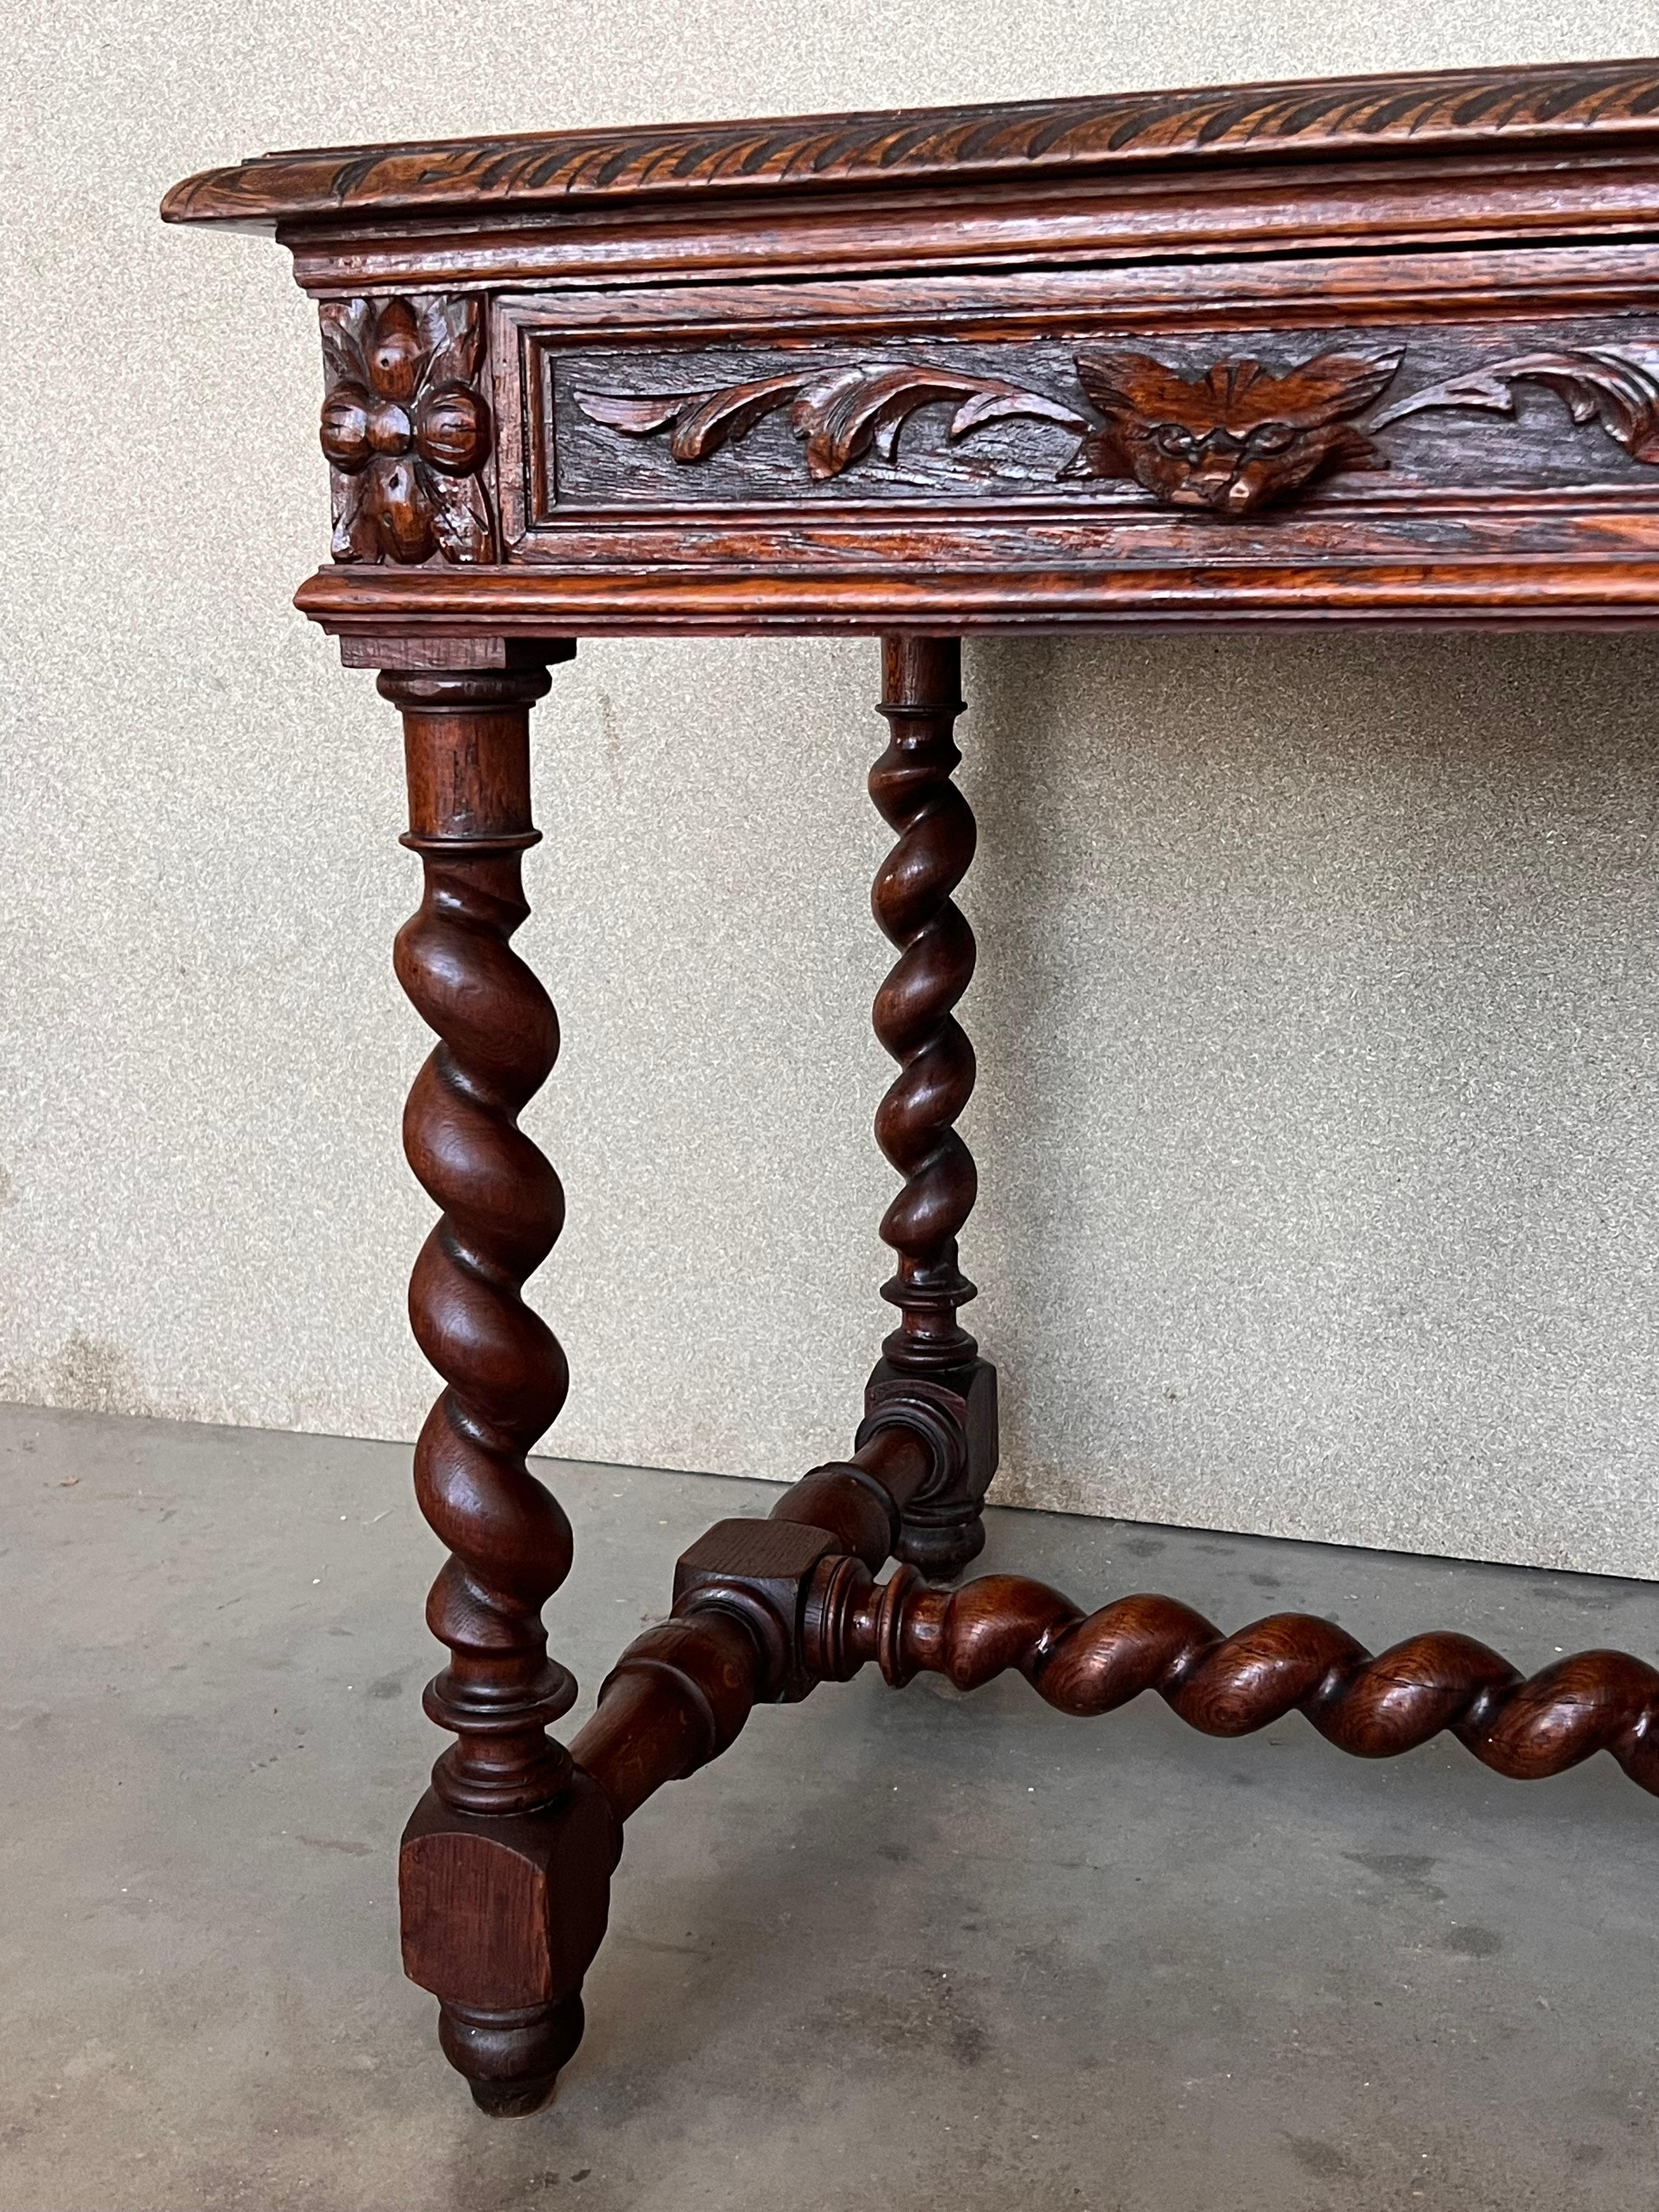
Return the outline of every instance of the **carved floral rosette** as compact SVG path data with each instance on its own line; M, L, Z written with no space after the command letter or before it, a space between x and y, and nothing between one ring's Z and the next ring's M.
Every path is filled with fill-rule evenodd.
M438 554L452 563L488 562L497 557L489 502L480 473L491 449L489 412L477 384L484 346L483 303L474 296L327 301L319 311L326 374L319 441L334 474L332 556L337 562L422 563Z

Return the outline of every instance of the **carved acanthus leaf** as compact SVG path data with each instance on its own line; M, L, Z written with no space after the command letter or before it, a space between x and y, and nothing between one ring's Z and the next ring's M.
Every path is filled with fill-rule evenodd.
M833 479L868 451L893 462L903 425L923 407L956 402L945 434L953 441L992 422L1017 417L1052 423L1076 434L1078 445L1057 473L1061 480L1132 480L1164 506L1238 519L1287 499L1318 477L1346 470L1386 470L1389 458L1374 441L1374 433L1425 410L1470 408L1514 415L1516 384L1534 382L1559 394L1577 422L1594 421L1638 462L1659 466L1659 369L1632 356L1600 349L1522 355L1408 394L1359 425L1353 420L1387 392L1405 357L1400 346L1329 350L1278 373L1250 356L1218 362L1194 378L1143 352L1085 347L1075 355L1075 371L1093 415L1023 386L926 364L881 362L792 372L712 390L665 394L575 393L576 404L589 419L637 438L668 428L675 462L699 463L785 407L814 481Z
M634 436L644 436L667 426L690 403L687 394L675 393L647 398L607 394L576 394L578 404L591 420Z
M1081 414L1049 397L1001 380L910 364L874 363L827 370L818 368L690 393L643 395L577 392L574 403L589 419L637 438L672 427L670 451L676 462L694 463L746 436L762 420L787 405L790 427L804 442L808 472L816 482L835 477L872 447L890 463L896 459L899 436L907 420L921 408L943 402L958 402L945 434L952 441L993 421L1020 416L1052 422L1078 434L1087 427Z
M1188 380L1147 355L1085 350L1076 356L1077 375L1104 424L1049 395L1015 384L923 364L882 362L794 372L707 391L652 395L577 392L575 404L589 419L636 438L670 429L670 453L682 465L702 461L786 406L814 481L833 479L867 451L894 462L902 427L922 407L956 402L945 434L952 442L991 422L1016 417L1052 422L1080 441L1058 475L1073 479L1131 478L1166 504L1237 516L1250 513L1334 467L1386 467L1386 458L1341 419L1359 411L1387 386L1402 356L1395 350L1325 354L1278 376L1251 358L1215 364L1200 378Z
M1425 410L1437 409L1481 409L1512 416L1516 407L1514 385L1530 381L1553 391L1565 403L1575 423L1594 421L1637 461L1659 466L1659 376L1633 357L1600 349L1522 355L1407 395L1376 417L1370 427L1375 429Z

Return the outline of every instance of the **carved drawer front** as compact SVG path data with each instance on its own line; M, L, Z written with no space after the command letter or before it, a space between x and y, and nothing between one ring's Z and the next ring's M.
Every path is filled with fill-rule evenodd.
M1164 270L1079 270L1023 276L520 296L495 302L492 336L503 557L529 562L580 557L833 559L1060 557L1128 561L1273 553L1282 558L1503 550L1528 515L1528 537L1659 538L1659 257L1632 248Z

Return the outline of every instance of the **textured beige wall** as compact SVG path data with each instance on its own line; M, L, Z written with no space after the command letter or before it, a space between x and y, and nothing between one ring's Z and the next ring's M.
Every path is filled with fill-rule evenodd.
M185 170L274 144L1652 50L1651 5L1206 6L712 4L124 0L118 8L12 11L3 71L6 681L0 1227L3 1390L16 1398L378 1435L409 1434L429 1392L402 1321L403 1276L428 1215L397 1152L398 1105L423 1042L389 975L388 940L412 900L393 717L287 605L325 543L313 322L269 242L160 229L155 198ZM1654 1475L1659 910L1653 702L1659 647L1638 641L1358 641L975 646L964 771L985 834L968 896L983 964L966 1013L983 1056L969 1133L987 1188L965 1253L1007 1395L1008 1497L1232 1528L1659 1574ZM558 1448L598 1458L783 1477L841 1446L879 1316L874 1223L890 1182L866 1135L886 1066L866 1027L884 952L864 903L882 836L860 783L879 738L872 647L694 644L587 648L538 715L543 846L524 942L563 1009L567 1053L532 1123L568 1180L571 1225L538 1291L569 1346L575 1383Z

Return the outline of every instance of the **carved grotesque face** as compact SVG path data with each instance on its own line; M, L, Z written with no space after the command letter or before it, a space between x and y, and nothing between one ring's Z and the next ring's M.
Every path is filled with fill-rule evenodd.
M1164 504L1237 518L1247 515L1333 468L1386 468L1386 457L1342 419L1360 411L1388 386L1403 356L1398 349L1374 354L1325 354L1282 375L1271 374L1252 359L1220 363L1190 382L1148 356L1129 353L1080 351L1078 376L1105 427L1086 434L1064 474L1076 477L1133 477Z

